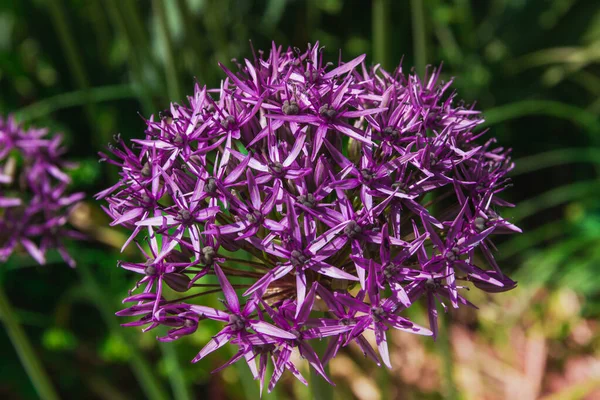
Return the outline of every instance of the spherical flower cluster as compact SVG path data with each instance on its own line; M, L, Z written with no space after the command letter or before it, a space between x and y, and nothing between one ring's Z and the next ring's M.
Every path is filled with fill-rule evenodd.
M6 120L0 117L0 261L6 261L11 255L19 244L40 264L44 264L47 250L56 249L68 265L75 266L75 262L67 252L62 242L64 238L81 239L83 235L67 227L68 217L74 206L84 197L83 193L68 194L67 189L71 180L64 170L74 166L62 159L65 149L61 146L62 136L57 134L48 138L48 130L33 128L25 129L10 116Z
M138 317L127 326L145 326L145 331L164 324L172 329L160 341L171 341L195 332L204 319L219 321L223 326L192 361L197 361L228 343L239 350L225 366L243 358L262 387L269 358L275 366L268 387L270 391L286 369L306 384L291 356L295 350L330 383L323 366L344 347L354 342L368 358L391 367L386 338L387 329L436 336L438 307L471 305L459 292L469 284L490 293L510 290L517 284L502 274L493 256L492 235L520 231L497 213L498 208L511 205L497 196L507 185L506 173L513 167L506 150L494 146L493 139L478 145L474 129L483 122L478 111L454 101L449 82L439 82L439 70L430 71L424 80L414 74L404 75L400 67L392 74L378 66L366 68L364 55L335 67L323 61L318 43L303 53L297 49L284 50L274 44L268 56L261 52L251 61L245 60L235 73L221 65L226 77L218 90L197 86L186 104L175 104L147 122L146 137L129 146L118 136L118 146L111 146L113 157L101 156L121 169L121 180L97 196L107 200L106 211L116 224L133 230L125 246L134 240L145 256L145 262L122 261L119 266L142 275L136 287L143 286L143 292L124 299L129 306L117 315ZM430 327L420 327L401 313L422 298L428 308ZM223 309L210 308L199 300L211 292L223 295ZM328 348L319 356L310 344L328 337ZM474 264L482 255L489 267ZM373 332L378 355L368 339Z

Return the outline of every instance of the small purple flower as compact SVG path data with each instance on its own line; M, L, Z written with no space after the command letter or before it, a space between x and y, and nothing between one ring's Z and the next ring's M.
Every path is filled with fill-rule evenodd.
M478 145L476 128L483 122L478 111L455 102L456 93L449 93L451 82L440 82L440 69L429 70L423 80L414 74L389 73L378 67L366 68L363 55L333 68L323 61L318 43L303 52L272 45L270 54L261 53L252 61L246 60L236 73L221 65L226 77L217 90L196 85L186 104L175 104L147 121L145 136L135 139L130 147L117 137L118 147L112 147L113 159L102 158L120 168L120 181L96 196L106 199L113 225L122 225L133 232L125 245L146 236L150 250L145 262L121 261L120 266L143 275L135 289L142 285L143 293L128 296L129 306L117 314L137 318L126 326L169 327L162 341L171 341L193 333L206 318L224 324L194 358L195 362L228 343L238 350L219 370L243 358L263 391L268 361L274 365L267 389L271 391L286 369L306 384L291 356L296 351L330 384L324 366L346 346L355 343L368 358L391 367L387 339L387 330L437 336L437 304L449 301L452 307L474 306L461 295L466 285L491 293L513 289L517 284L502 274L493 256L495 235L521 231L498 214L502 207L513 206L499 197L508 184L507 174L513 167L508 150L494 146L494 139ZM420 327L401 314L418 301L428 308L430 329ZM224 310L199 301L213 294L223 299ZM317 354L311 345L317 340L329 340L325 354ZM375 335L379 356L364 336L371 331Z
M64 170L75 166L62 158L66 150L61 145L62 135L48 136L48 130L33 128L25 129L10 116L5 120L0 116L0 261L6 261L19 246L40 264L45 264L47 250L56 249L69 266L74 267L76 263L67 252L63 242L63 238L84 239L82 234L68 227L68 217L79 201L83 199L83 193L68 194L67 190L71 180Z

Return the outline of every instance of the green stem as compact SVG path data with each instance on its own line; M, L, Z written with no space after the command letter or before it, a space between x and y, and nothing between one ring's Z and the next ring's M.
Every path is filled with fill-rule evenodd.
M418 74L424 74L426 62L426 37L425 22L423 6L423 0L411 0L412 28L415 59L415 67Z
M145 74L144 67L147 61L139 54L140 48L144 46L136 45L135 41L127 28L127 22L115 0L104 0L105 7L108 13L112 25L124 39L128 46L128 61L132 75L132 79L135 83L135 87L139 88L138 97L145 113L149 115L157 108L153 103L153 93L145 78Z
M458 398L458 393L454 379L454 366L451 348L450 335L448 328L449 328L449 317L444 312L439 319L440 330L439 328L438 343L442 358L443 367L444 389L444 398L450 400L454 400Z
M186 383L179 360L175 343L161 343L160 346L167 364L168 374L175 400L192 400L194 397Z
M169 398L158 382L147 362L137 348L137 346L123 330L117 322L111 305L112 299L107 297L105 291L101 289L89 268L84 262L78 265L77 270L81 275L84 287L92 300L100 312L111 334L120 339L130 347L131 351L131 356L130 363L133 371L139 383L147 398L151 400L166 400Z
M165 51L164 58L167 87L169 95L171 101L180 101L180 92L175 61L174 57L172 40L169 30L165 6L162 0L153 0L153 8L158 21L158 31L163 43Z
M90 91L90 82L86 73L81 54L74 39L76 36L70 28L70 24L66 15L62 0L53 0L48 3L50 14L54 27L57 32L65 57L68 62L68 67L70 72L74 79L75 83L82 91ZM87 101L83 107L90 125L91 129L97 131L98 124L96 122L97 115L94 104L89 95L86 97ZM97 132L93 136L97 145L107 142L109 132Z
M318 400L328 400L333 399L333 387L310 366L310 381L309 388L313 399ZM314 340L310 343L320 358L327 348L328 340ZM329 365L324 366L325 373L329 376ZM323 312L323 316L327 315Z
M54 25L57 32L66 57L68 62L69 67L77 85L84 89L90 87L89 82L81 59L74 38L75 37L69 28L69 24L66 17L63 5L61 0L53 0L48 3L50 14Z
M372 32L373 38L374 60L375 63L380 63L385 69L389 68L389 41L390 31L389 27L390 5L390 0L374 0L372 8Z
M0 284L0 312L2 317L2 321L6 328L9 337L36 391L40 397L45 400L58 400L59 398L52 384L27 337L22 327L18 322L14 312L3 290L2 284Z
M206 82L207 72L207 63L203 58L203 56L206 52L206 47L200 35L202 30L198 27L192 10L187 0L178 0L177 4L178 4L181 16L183 21L185 33L186 43L192 47L195 50L192 52L193 68L190 70L195 71L195 76L199 82Z

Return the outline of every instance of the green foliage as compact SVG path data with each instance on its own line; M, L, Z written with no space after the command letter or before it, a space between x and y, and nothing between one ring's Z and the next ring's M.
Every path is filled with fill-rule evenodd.
M216 61L232 66L229 60L252 56L249 39L255 49L269 48L271 42L300 47L320 39L328 59L336 62L339 48L347 59L367 51L369 63L380 63L392 70L402 59L404 70L444 61L443 74L447 80L454 76L459 95L486 112L487 125L501 145L513 148L516 164L509 200L518 204L511 215L525 232L499 244L498 260L507 271L515 273L521 287L571 288L583 301L582 315L596 319L600 314L600 250L600 178L600 3L587 0L400 1L316 0L174 0L170 1L66 0L0 0L0 114L15 112L19 120L65 132L70 157L80 165L70 172L74 188L88 193L86 224L89 241L76 244L72 253L85 270L71 271L52 253L45 268L36 268L29 258L19 254L0 267L1 281L16 304L16 318L40 345L39 351L52 377L60 375L62 369L78 372L93 364L105 393L120 392L130 399L147 398L148 379L158 386L156 398L168 398L161 388L169 383L175 399L195 398L212 390L232 398L256 398L257 386L243 363L215 377L208 372L227 360L218 353L192 366L188 362L216 331L217 324L201 324L196 335L169 345L177 350L169 354L154 342L155 334L117 326L122 321L113 316L119 300L133 284L131 275L115 268L116 260L123 257L109 239L118 242L123 234L116 230L106 234L107 222L92 195L113 183L115 170L95 160L116 132L129 139L141 135L144 125L137 112L146 117L189 95L195 81L215 87L222 75ZM35 398L24 376L14 378L17 357L3 359L0 377L0 395L8 387L8 397ZM98 395L98 381L72 378L55 381L61 393L74 391L83 399ZM310 396L304 388L281 388L280 398ZM13 354L9 340L1 340L0 354ZM454 388L449 368L444 378L445 386ZM440 398L442 394L419 394L413 398ZM444 366L451 356L444 342ZM357 394L346 387L338 392L348 396ZM389 381L385 372L379 372L378 381ZM24 382L8 386L16 378Z
M58 327L53 327L45 331L42 338L42 342L45 348L54 351L70 351L76 348L77 344L77 339L72 332Z
M130 348L126 342L124 341L122 337L113 335L109 335L102 343L98 351L99 354L102 359L108 362L126 362L130 359L131 355Z

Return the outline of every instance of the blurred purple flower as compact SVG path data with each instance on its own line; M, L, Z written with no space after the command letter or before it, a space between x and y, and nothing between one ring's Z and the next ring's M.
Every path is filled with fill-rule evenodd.
M498 196L508 185L507 173L513 168L507 149L493 147L494 139L477 145L480 134L474 131L484 121L474 108L455 104L455 92L449 93L451 82L440 82L440 69L429 70L424 78L364 66L364 55L331 69L323 60L318 43L305 52L273 46L270 53L241 64L237 73L222 66L226 77L218 89L196 86L186 105L173 103L168 110L148 119L144 138L134 139L131 148L117 137L118 147L113 147L114 160L103 154L103 159L120 167L120 181L96 196L106 199L113 225L122 225L133 232L125 245L145 234L151 247L145 263L121 262L121 266L144 275L137 285L144 285L144 293L126 298L131 305L117 314L139 318L124 325L151 329L164 324L170 331L158 340L170 341L195 332L205 318L225 324L193 360L197 361L227 343L239 349L221 369L243 358L262 388L269 359L275 368L267 388L270 392L286 369L306 383L292 360L296 351L328 382L324 367L343 347L355 342L370 359L391 367L386 335L390 328L423 335L437 335L437 304L448 299L452 306L472 305L459 293L468 282L489 293L513 289L517 284L502 274L493 256L493 235L521 231L498 214L500 208L511 205ZM400 314L417 301L425 301L429 316L429 330L415 324ZM224 310L194 301L215 293L222 295ZM310 343L326 338L329 342L325 354L317 354ZM373 334L379 357L369 342ZM482 254L489 266L477 264Z
M74 268L75 262L67 252L63 242L64 238L83 239L82 234L68 227L68 216L79 201L85 197L83 193L68 194L67 189L71 181L64 170L75 166L62 159L65 149L61 146L62 136L57 134L48 138L48 130L33 128L25 129L10 115L6 120L0 117L0 261L6 261L19 246L26 250L39 264L45 264L46 251L56 249L68 265Z

